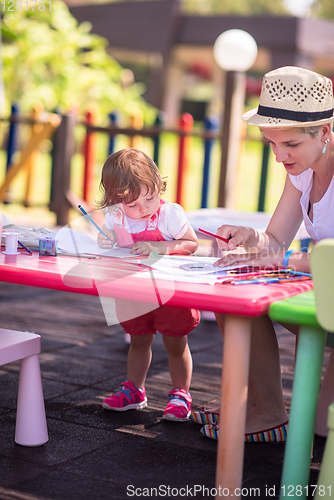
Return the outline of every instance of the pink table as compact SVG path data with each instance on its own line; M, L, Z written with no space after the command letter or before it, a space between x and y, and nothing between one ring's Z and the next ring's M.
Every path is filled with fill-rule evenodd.
M251 317L267 314L270 303L313 289L312 281L295 283L235 286L231 285L211 285L155 280L153 275L151 280L138 277L140 270L139 266L120 259L105 257L93 259L78 259L74 257L40 257L36 251L31 257L22 252L19 256L8 256L0 253L0 281L72 292L138 301L138 300L157 305L163 303L180 307L192 307L226 314L221 393L221 409L220 436L218 447L216 479L216 488L224 489L224 498L240 498L242 481L246 408L248 381L251 329Z

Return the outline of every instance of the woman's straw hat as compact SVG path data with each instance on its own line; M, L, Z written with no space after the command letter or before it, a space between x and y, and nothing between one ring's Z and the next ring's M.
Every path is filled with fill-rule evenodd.
M330 122L334 120L334 113L333 88L332 81L326 77L305 69L297 67L283 67L267 73L263 78L259 107L251 110L243 115L243 120L251 125L255 125L259 127L271 127L280 128L301 127L319 125Z

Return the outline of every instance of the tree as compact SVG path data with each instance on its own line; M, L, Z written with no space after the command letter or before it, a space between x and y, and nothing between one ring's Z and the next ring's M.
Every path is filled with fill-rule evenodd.
M127 113L140 109L147 118L153 111L140 96L144 89L141 84L133 84L126 87L122 86L122 68L106 51L107 41L102 37L90 33L91 23L78 23L62 1L52 0L52 10L39 11L37 5L33 12L31 7L27 10L3 13L2 33L3 39L2 53L3 61L3 75L6 102L5 113L9 113L9 105L15 101L20 101L22 111L27 111L37 102L42 102L47 110L51 111L57 108L61 111L86 108L91 105L95 105L103 115L117 109Z
M316 17L318 17L330 19L334 19L334 4L333 0L316 0L312 3L311 8L311 13Z

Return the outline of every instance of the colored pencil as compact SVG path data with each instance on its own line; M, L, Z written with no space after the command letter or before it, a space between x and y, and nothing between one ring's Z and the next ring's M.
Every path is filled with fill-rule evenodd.
M199 228L199 232L200 230L201 232L214 237L223 241L227 243L229 242L229 240L218 235L205 230L201 228Z
M244 280L235 280L231 283L234 285L258 284L277 283L284 283L288 282L301 281L309 279L309 277L307 276L290 276L285 277L281 277L283 278L278 277L266 278L259 278Z
M237 285L256 284L260 284L275 283L280 281L280 279L278 278L256 278L258 279L240 280L233 281L233 285Z
M21 247L27 251L29 255L30 254L31 256L32 252L29 248L28 248L20 241L18 239L18 244L22 246Z
M107 237L107 239L111 242L113 249L115 246L115 245L110 239L104 232L96 223L83 208L81 205L78 205L78 207L83 214L83 215L87 217L93 225L97 228L100 233Z
M312 274L308 273L301 272L297 271L294 271L290 269L287 269L288 273L294 275L299 275L303 276L312 277Z

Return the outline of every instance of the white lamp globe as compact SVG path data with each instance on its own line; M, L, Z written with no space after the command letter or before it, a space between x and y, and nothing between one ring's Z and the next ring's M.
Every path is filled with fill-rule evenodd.
M257 45L253 37L248 33L242 30L236 29L232 29L226 31L219 35L214 44L213 50L214 52L214 57L218 65L223 69L227 71L238 71L243 72L248 70L254 63L256 59L258 50Z

